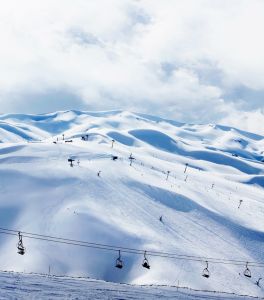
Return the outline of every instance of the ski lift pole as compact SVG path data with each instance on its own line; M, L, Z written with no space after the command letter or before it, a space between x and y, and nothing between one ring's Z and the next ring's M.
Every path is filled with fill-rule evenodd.
M70 159L69 157L68 162L70 162L70 167L73 167L73 163L75 160L71 158Z
M134 160L136 159L132 156L132 152L129 157L130 162L130 166L132 166L132 164L133 160Z
M238 209L239 209L243 201L244 200L239 200L239 202Z

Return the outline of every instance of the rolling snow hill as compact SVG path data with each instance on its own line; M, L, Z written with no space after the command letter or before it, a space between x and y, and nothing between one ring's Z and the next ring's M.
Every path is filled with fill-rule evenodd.
M17 236L0 234L0 269L34 272L48 272L49 266L52 274L86 276L103 280L136 284L155 284L178 285L198 289L215 290L255 296L264 296L264 278L259 287L255 283L260 277L264 277L264 153L264 137L232 128L216 125L198 125L184 124L151 116L123 111L95 112L65 111L42 115L8 114L0 116L0 228L19 230L26 232L115 246L116 249L129 248L145 250L150 264L150 270L141 267L143 256L120 251L125 267L117 270L114 266L119 251L114 251L68 245L27 238L23 240L27 253L23 256L17 254ZM178 259L151 255L150 251L176 254ZM206 266L206 260L211 275L208 279L200 275ZM253 277L248 278L243 275L247 261ZM131 154L134 159L131 167L129 158ZM71 168L69 158L75 159ZM193 259L179 259L182 255ZM241 263L232 263L233 259ZM251 262L263 263L257 265Z

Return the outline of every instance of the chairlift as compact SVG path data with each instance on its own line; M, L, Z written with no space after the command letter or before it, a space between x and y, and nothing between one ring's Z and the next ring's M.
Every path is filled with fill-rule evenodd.
M248 267L248 262L247 262L245 271L244 272L244 276L250 278L251 278L251 272L249 268Z
M206 268L204 268L202 275L203 277L208 278L210 277L210 273L208 267L208 261L206 261Z
M116 263L115 267L121 269L123 268L123 261L121 259L121 253L119 249L119 256L116 260Z
M24 255L25 253L25 248L23 244L22 237L21 233L19 231L18 233L19 241L17 245L18 252L17 253L21 255Z
M144 259L142 265L144 268L150 269L150 265L147 258L146 257L146 250L144 253Z

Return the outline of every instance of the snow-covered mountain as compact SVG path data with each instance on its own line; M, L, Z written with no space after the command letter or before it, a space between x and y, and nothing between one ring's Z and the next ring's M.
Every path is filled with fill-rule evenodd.
M197 289L207 289L259 296L264 295L264 283L260 281L260 287L254 283L264 275L264 267L249 265L253 277L248 278L243 275L247 262L264 263L264 137L237 129L218 125L198 125L184 124L147 115L123 111L95 112L66 111L42 115L8 114L0 116L0 227L28 232L127 248L146 250L150 269L142 268L143 255L121 252L125 268L119 269L114 267L118 252L75 246L24 238L25 256L18 255L16 247L17 237L0 234L0 269L33 272L48 272L49 265L53 274L84 276L117 282L124 282L136 284L177 284ZM148 255L150 251L174 254L200 258L189 260ZM201 275L207 261L211 276L207 279ZM216 259L225 259L227 263L211 263ZM69 166L68 158L75 159L73 168ZM129 158L131 154L134 159L131 167ZM241 264L230 263L231 260L241 261Z

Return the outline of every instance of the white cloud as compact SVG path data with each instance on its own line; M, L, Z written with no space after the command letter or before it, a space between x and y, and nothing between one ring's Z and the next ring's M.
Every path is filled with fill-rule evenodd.
M264 107L261 96L264 91L264 41L261 37L264 26L264 2L260 0L185 0L96 0L55 0L42 0L8 1L0 0L0 37L1 41L0 54L0 103L2 112L23 110L32 112L55 109L68 107L94 109L110 109L121 108L158 114L183 121L196 122L216 122L223 121L229 124L235 124L236 112L241 112L244 116L249 115L247 128L251 130L259 130L254 126L255 110L259 109L257 115L264 115L261 111ZM45 101L45 95L50 98ZM259 95L255 100L254 95Z
M231 113L226 117L221 120L221 123L226 124L228 124L234 127L257 133L264 135L264 122L263 124L264 116L264 111L260 109L258 110L247 112L239 111L235 111Z

